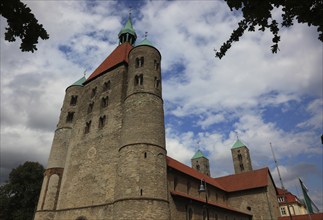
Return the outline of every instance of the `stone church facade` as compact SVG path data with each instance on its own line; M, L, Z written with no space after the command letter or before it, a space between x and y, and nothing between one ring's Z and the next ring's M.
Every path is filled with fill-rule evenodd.
M279 216L276 187L267 168L253 171L250 163L244 165L249 169L244 172L221 178L210 178L208 159L199 153L192 158L193 168L189 167L167 156L166 150L161 73L161 54L147 38L135 45L137 36L129 17L124 27L119 33L119 44L115 49L88 78L82 78L67 88L57 127L54 136L35 217L36 220L77 220L157 219L208 219L223 220L275 219ZM241 146L244 152L246 146Z

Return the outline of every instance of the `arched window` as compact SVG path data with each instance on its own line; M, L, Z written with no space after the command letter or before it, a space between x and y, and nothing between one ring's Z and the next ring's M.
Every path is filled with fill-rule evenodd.
M200 165L198 163L196 166L196 170L200 171L198 170L200 170Z
M135 86L139 85L143 85L143 74L139 74L141 75L136 75L135 77L135 81L134 82Z
M104 96L101 100L101 107L104 108L108 106L109 98L107 95L105 98Z
M135 66L136 68L141 67L143 67L144 63L144 57L139 57L141 58L136 58L135 62Z
M98 128L101 129L105 126L106 118L105 114L103 117L102 115L99 119L99 121Z
M86 121L85 129L84 130L85 135L86 134L90 132L91 122L92 121L88 121L87 123Z
M97 91L97 87L95 87L94 89L93 87L91 94L91 98L95 97Z
M110 81L110 80L106 82L104 82L103 87L103 91L107 91L110 90L111 85L109 84L111 84Z
M94 103L95 102L91 102L88 106L87 112L88 114L92 112L93 111Z

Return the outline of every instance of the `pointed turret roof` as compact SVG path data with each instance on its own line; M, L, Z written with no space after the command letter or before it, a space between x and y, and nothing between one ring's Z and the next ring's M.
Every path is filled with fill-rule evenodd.
M147 45L145 46L150 46L154 47L152 43L150 42L152 41L150 41L146 38L137 45L135 46Z
M86 80L85 76L84 76L78 80L71 85L66 88L66 90L71 87L74 86L83 86L83 84Z
M78 80L71 85L72 86L83 86L83 84L86 80L85 76L84 76Z
M246 146L243 142L238 139L237 139L235 143L233 144L232 148L238 148Z
M203 157L205 157L201 151L199 149L192 158L193 159L197 159Z
M129 14L128 19L125 25L121 30L118 35L120 38L120 34L121 35L125 33L129 33L135 36L135 37L137 36L132 24L131 18L131 14Z

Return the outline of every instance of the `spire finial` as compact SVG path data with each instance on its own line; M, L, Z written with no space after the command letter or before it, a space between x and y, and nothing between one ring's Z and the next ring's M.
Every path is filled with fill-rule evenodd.
M236 130L235 132L237 140L239 140L238 132Z
M145 39L147 39L148 32L146 30L145 35Z
M129 19L131 17L132 11L132 7L130 5L129 10Z
M86 68L83 73L84 77L86 76L86 70L87 72Z

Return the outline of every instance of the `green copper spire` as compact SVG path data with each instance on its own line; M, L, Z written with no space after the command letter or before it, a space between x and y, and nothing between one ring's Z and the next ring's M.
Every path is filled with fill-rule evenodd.
M146 45L147 46L152 46L153 48L153 44L147 39L147 36L148 32L145 32L145 39L143 40L137 45L136 46Z
M205 157L201 151L199 149L192 158L193 159L197 159L203 157Z
M118 35L120 42L120 44L127 42L133 45L134 44L137 37L136 33L133 27L131 19L131 13L129 13L128 19L125 25L121 30Z
M232 148L238 148L246 146L244 143L242 143L238 138L234 144L233 144Z

